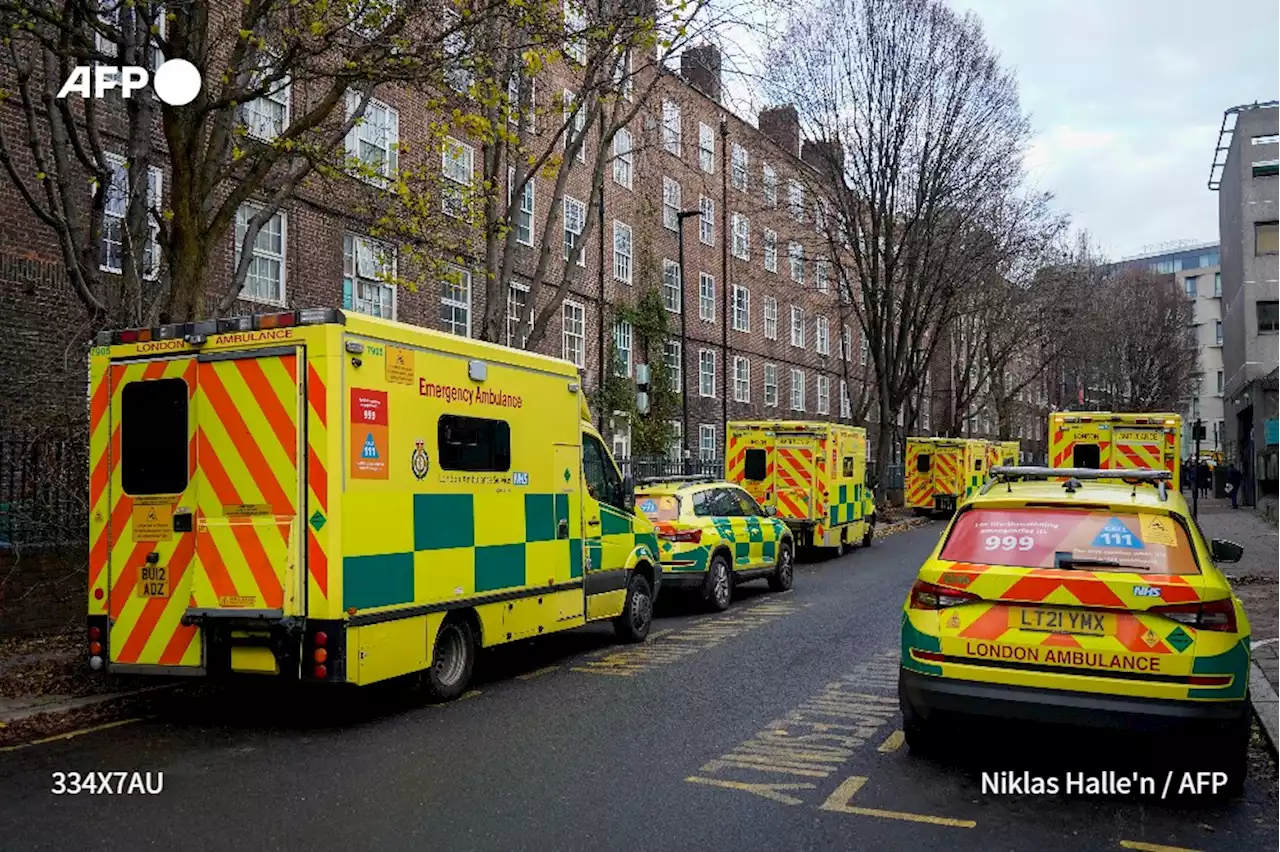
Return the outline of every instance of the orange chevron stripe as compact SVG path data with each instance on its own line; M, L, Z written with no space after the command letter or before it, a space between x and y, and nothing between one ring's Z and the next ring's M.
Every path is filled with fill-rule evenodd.
M161 616L170 603L171 598L151 598L146 601L142 612L129 634L129 638L115 656L115 661L126 663L137 661L151 636ZM169 564L171 593L177 590L194 553L194 545L193 536L184 535L179 540Z
M323 426L327 427L327 390L313 364L308 361L307 370L307 392L308 402Z
M959 636L964 638L987 639L995 639L1001 636L1009 629L1008 620L1008 610L1001 606L993 606L966 627L960 631Z
M109 382L104 380L99 382L91 397L90 404L90 433L95 432L108 408L109 397L108 388Z
M297 431L293 416L286 411L276 391L270 384L257 359L241 359L233 362L247 385L293 466L297 467ZM294 356L290 355L278 358L282 362L294 362Z
M206 533L199 536L197 551L204 573L209 580L215 594L220 598L226 596L235 596L238 591L214 540L212 535Z
M169 361L163 360L149 362L143 372L142 380L151 380L158 379L163 377L170 363Z
M217 374L216 370L201 370L200 383L217 417L222 421L231 440L256 486L275 514L292 514L294 509L293 500L279 482ZM203 447L201 457L203 466Z
M309 526L307 530L308 548L308 567L311 574L315 579L318 587L322 595L327 598L328 594L327 590L328 574L327 556L321 547L313 530Z
M321 510L327 513L327 472L320 458L319 454L315 452L314 448L309 446L308 457L308 478L311 489L315 495Z
M159 665L179 665L192 641L198 632L198 628L179 624L172 635L158 661Z

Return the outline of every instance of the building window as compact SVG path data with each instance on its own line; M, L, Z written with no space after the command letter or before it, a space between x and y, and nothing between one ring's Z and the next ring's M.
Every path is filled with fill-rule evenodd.
M732 215L732 252L735 257L746 260L750 258L749 239L750 229L749 218L735 211Z
M716 302L714 277L704 272L700 272L699 279L699 319L708 322L715 322L716 314Z
M867 340L865 336L860 336L859 342L860 346L860 355L859 357L860 365L865 367L868 363L869 351Z
M632 349L633 331L631 323L624 321L617 321L614 326L613 332L615 356L615 375L630 377L632 373Z
M701 424L699 428L699 456L702 461L712 461L717 458L716 449L716 426L709 424Z
M746 191L748 187L749 155L746 149L735 142L732 147L732 162L731 179L733 187L740 191Z
M842 331L842 359L847 362L852 362L852 331L850 325L844 325Z
M460 336L469 337L470 319L471 275L469 271L446 263L441 280L441 326L444 331Z
M1221 346L1223 343L1223 328L1221 320L1215 320L1214 324L1215 332L1215 344Z
M630 285L632 281L632 254L633 234L630 226L615 219L613 226L613 272L615 280Z
M100 250L100 270L118 273L123 272L123 247L125 223L130 194L129 175L125 158L108 152L106 159L111 171L106 201L104 206ZM135 263L139 263L144 278L150 279L155 278L159 271L159 260L158 227L152 220L152 215L159 212L162 196L163 171L158 167L152 166L148 172L147 199L148 209L149 235L142 247L142 258L135 258Z
M613 179L616 184L632 190L633 158L634 158L632 136L629 130L625 128L619 128L615 134L613 144Z
M699 395L703 397L716 397L716 354L714 350L702 349L699 352Z
M762 180L764 201L767 206L772 208L776 208L778 203L778 176L776 170L768 164L764 164L762 172Z
M1185 288L1187 297L1192 298L1197 298L1197 282L1198 276L1187 276L1185 279Z
M679 227L679 219L678 214L681 208L681 186L677 181L669 177L663 176L663 224L666 229L676 231Z
M1278 305L1280 305L1277 301L1257 301L1256 306L1258 332L1275 332L1280 330L1280 313L1278 313Z
M1277 221L1255 223L1255 255L1276 255L1279 247L1278 240Z
M793 368L790 372L790 407L792 411L799 411L801 412L805 410L805 401L806 381L804 372L802 370Z
M668 370L670 381L670 391L680 393L682 389L682 372L683 368L682 357L682 342L678 340L664 340L663 354L664 362Z
M520 204L513 221L517 242L523 245L532 246L535 227L533 219L535 210L535 178L531 175L526 177L526 182L522 190ZM508 170L508 205L510 205L512 188L515 182L515 173L513 168Z
M507 94L508 100L508 123L520 127L521 108L520 101L520 87L525 77L521 67L524 63L519 63L509 78ZM529 102L525 106L525 121L523 126L526 131L532 133L536 128L536 102L537 78L528 78L529 92Z
M286 226L283 212L278 212L263 223L254 240L250 262L239 297L246 300L281 305L285 304L285 248ZM241 261L244 242L251 219L262 209L246 203L237 209L236 228L235 261L237 269Z
M283 133L289 123L290 105L290 77L284 76L279 80L269 84L271 90L239 107L239 118L249 136L264 141L273 140ZM258 75L255 85L262 85L271 74L270 69L266 69Z
M566 36L565 49L565 54L580 64L586 64L586 44L582 34L586 28L586 16L582 6L574 0L565 0L564 7L564 16Z
M671 442L669 446L669 457L673 459L678 459L683 458L683 423L679 420L668 421L671 428Z
M1219 369L1216 373L1216 393L1219 395L1223 394L1224 390L1224 371Z
M662 292L664 305L667 311L674 313L682 313L681 270L678 262L663 258L663 269Z
M507 301L506 345L518 348L523 348L527 339L527 333L522 333L522 327L525 323L532 324L532 306L528 305L528 298L529 290L528 286L517 282L513 282L508 286Z
M396 174L398 169L398 112L386 104L375 99L369 99L362 120L351 128L346 137L346 153L360 163L360 175L381 184ZM347 96L347 119L351 118L359 108L361 95L348 91Z
M585 309L582 304L566 300L563 305L563 358L581 368L584 366L585 343Z
M735 331L750 332L750 295L747 288L740 285L733 285L732 294L732 326Z
M447 137L442 148L442 173L445 180L441 186L442 209L448 215L455 218L461 218L466 214L467 193L471 186L474 162L474 148L451 137Z
M764 334L767 340L777 340L778 328L778 304L776 299L771 296L766 296L764 300Z
M564 137L565 151L570 150L574 144L579 144L574 158L579 162L586 162L586 141L584 135L586 123L586 111L578 106L576 102L577 96L574 92L566 89L562 93L562 107L563 123L566 129Z
M584 227L586 215L586 208L584 203L566 195L563 200L564 236L564 260L569 260L573 251L578 245ZM585 252L579 251L576 265L585 266Z
M818 292L825 294L829 292L829 263L824 260L818 260L815 265L815 281Z
M714 245L715 231L714 217L715 213L715 204L714 200L705 196L700 196L699 237L701 242L706 245Z
M795 180L790 180L788 189L789 211L791 218L798 222L803 222L805 217L805 191L803 185L799 182Z
M1221 284L1221 272L1214 273L1214 288L1213 293L1214 297L1221 297L1222 293Z
M820 374L817 378L817 412L824 415L829 414L830 378Z
M395 319L395 292L391 282L394 278L394 252L389 246L363 237L347 234L344 237L344 288L343 301L344 307L364 314L391 319Z
M851 403L846 380L840 380L840 417L844 419L851 419Z
M734 402L750 403L750 362L748 358L743 356L734 356Z
M662 104L662 137L664 150L677 156L681 156L682 150L681 108L679 104L665 99Z
M791 345L802 349L805 345L805 336L804 313L801 307L793 305L791 308L791 324L790 337Z
M815 345L817 353L821 355L829 355L829 319L825 316L817 316L815 324L816 338Z
M776 273L778 264L777 237L777 233L770 229L764 229L763 244L764 266L765 270L772 273Z
M713 128L699 121L699 163L702 170L707 173L714 173L715 138Z
M778 369L776 364L766 363L764 367L764 403L766 407L776 407L778 403Z
M804 280L804 265L803 246L797 242L790 242L788 248L789 266L791 279L796 283L803 284Z

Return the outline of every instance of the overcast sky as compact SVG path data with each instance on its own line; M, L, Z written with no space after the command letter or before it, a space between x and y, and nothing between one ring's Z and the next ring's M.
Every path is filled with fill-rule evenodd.
M1217 241L1217 195L1205 187L1223 111L1237 104L1274 100L1280 96L1278 34L1280 6L1275 0L948 0L958 9L974 11L983 21L989 42L1018 73L1024 107L1031 115L1037 139L1028 164L1037 184L1055 195L1059 206L1113 258L1139 253L1149 246L1174 240Z

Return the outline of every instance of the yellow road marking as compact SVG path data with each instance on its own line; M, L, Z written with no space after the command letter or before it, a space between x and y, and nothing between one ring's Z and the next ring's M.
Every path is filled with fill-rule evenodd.
M517 676L519 680L531 680L544 675L559 671L560 665L551 665Z
M0 752L11 752L28 747L35 746L61 740L65 740L100 731L119 727L138 722L151 717L136 717L84 728L35 740L25 743L10 746L0 747Z
M815 785L807 783L792 783L788 784L772 783L749 783L700 777L695 775L685 778L687 782L738 790L755 794L772 800L791 805L801 804L803 800L778 791L785 790L794 790L813 789Z
M902 730L896 730L889 735L887 739L879 745L877 750L882 753L889 753L895 751L901 747L904 741L904 735Z
M656 632L652 632L647 636L647 641L651 641L662 637L674 632L675 628L667 628Z
M854 794L866 784L867 777L855 776L844 781L819 808L831 812L854 815L861 815L953 827L973 828L977 825L975 821L888 810L858 807L848 804Z
M1134 850L1138 850L1138 852L1197 852L1197 850L1173 846L1125 840L1121 840L1119 844L1122 848Z
M480 696L483 693L479 690L471 690L461 695L457 700L460 701L469 699Z

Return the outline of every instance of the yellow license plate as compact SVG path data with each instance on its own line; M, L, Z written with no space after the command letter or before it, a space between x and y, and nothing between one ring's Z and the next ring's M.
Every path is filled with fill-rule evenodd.
M1092 636L1102 636L1113 635L1115 631L1115 615L1079 610L1064 609L1015 607L1010 610L1009 627L1035 632L1058 633Z
M150 598L170 598L170 573L167 566L146 564L139 568L139 577L137 585L137 593L139 597Z

